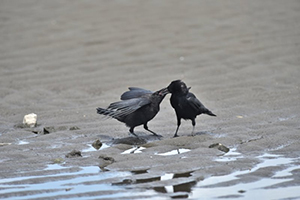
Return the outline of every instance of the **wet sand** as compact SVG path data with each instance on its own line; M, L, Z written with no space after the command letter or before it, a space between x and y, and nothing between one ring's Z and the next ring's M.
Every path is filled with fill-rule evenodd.
M89 193L83 191L71 194L73 186L63 196L55 195L62 198L76 198L93 196L105 198L152 198L187 197L196 199L210 188L209 180L217 176L223 177L237 172L238 179L221 181L210 190L217 193L209 197L253 197L253 190L242 184L257 183L257 187L266 193L266 198L299 198L300 175L299 145L300 53L299 39L300 35L300 3L296 1L253 1L249 2L227 1L218 2L204 1L154 1L148 2L132 1L128 2L116 1L83 2L79 1L0 1L0 8L0 144L0 178L0 197L10 197L15 200L16 196L38 194L38 189L18 193L17 188L10 193L7 188L12 178L38 176L41 183L49 181L48 174L67 173L72 177L89 167L97 167L95 180L84 185L106 184L108 191ZM140 87L154 91L166 86L174 79L183 79L205 106L216 113L218 117L199 116L196 121L196 136L191 137L192 126L190 121L182 121L178 138L172 138L176 127L176 116L169 103L169 94L161 104L161 111L148 125L150 129L162 135L160 140L147 136L147 132L141 127L136 128L137 133L149 142L140 145L117 144L96 151L90 146L97 140L112 145L113 140L129 137L127 127L115 120L105 119L96 114L96 107L107 107L111 102L118 101L121 94L131 86ZM38 126L32 129L21 127L23 116L32 112L38 115ZM230 155L209 146L218 142L231 149ZM122 172L129 173L97 181L97 175ZM64 157L73 150L79 150L83 157ZM224 194L217 189L221 187L229 189L233 186L240 186ZM43 127L54 127L54 131L47 134L42 133ZM120 154L134 147L141 153ZM277 196L283 189L291 189L287 196ZM47 170L47 166L63 166L63 169ZM270 179L270 184L260 186L259 181ZM287 170L288 174L279 178L275 174ZM176 154L167 156L159 155L174 150ZM38 180L29 178L24 183L32 184ZM57 175L50 180L64 180ZM165 178L166 174L173 174L173 178ZM165 186L174 186L170 192ZM183 154L180 150L191 150ZM259 165L267 160L267 165ZM114 192L121 195L114 197ZM282 182L276 183L281 178Z

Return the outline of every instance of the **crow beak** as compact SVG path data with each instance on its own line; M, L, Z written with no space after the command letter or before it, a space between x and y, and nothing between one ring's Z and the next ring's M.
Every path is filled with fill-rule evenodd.
M164 88L159 91L159 95L162 95L163 96L169 93L169 92L168 88Z
M192 87L188 87L187 90L189 91L191 88Z

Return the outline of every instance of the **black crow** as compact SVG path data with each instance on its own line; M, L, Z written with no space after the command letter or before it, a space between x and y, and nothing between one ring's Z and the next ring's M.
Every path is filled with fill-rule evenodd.
M207 114L211 116L217 116L214 114L203 105L196 97L193 93L189 92L189 88L187 88L186 84L180 80L175 80L167 87L170 93L172 94L170 100L172 106L175 110L177 118L177 128L174 137L175 137L179 136L177 134L179 127L181 123L181 119L186 119L184 120L190 119L192 122L193 127L192 136L194 132L195 123L196 125L195 119L197 115L204 114L202 113Z
M130 86L129 90L121 95L121 101L115 102L110 104L107 109L101 108L97 108L97 113L114 118L121 122L125 123L129 128L130 133L137 137L138 137L134 132L134 128L140 125L144 125L145 130L150 131L153 135L158 136L156 133L148 129L147 123L154 118L160 109L159 105L166 95L169 93L167 87L153 93L153 92L141 88L131 87Z

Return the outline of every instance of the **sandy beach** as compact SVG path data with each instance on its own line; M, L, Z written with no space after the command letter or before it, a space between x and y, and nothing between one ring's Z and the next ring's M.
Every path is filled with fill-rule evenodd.
M194 199L234 198L239 199L300 199L300 135L300 39L300 5L298 1L201 1L15 1L3 0L0 4L0 198L17 199ZM160 107L160 111L154 119L148 123L149 128L164 137L158 138L152 136L140 126L135 129L144 142L138 141L128 134L128 127L114 119L105 119L96 113L96 107L106 107L112 102L119 101L121 94L131 86L139 87L154 91L166 87L172 80L182 79L204 105L215 113L217 117L201 115L196 118L195 136L191 136L192 126L191 121L183 121L178 133L180 137L173 138L176 127L176 117L167 95ZM38 125L34 128L22 127L23 116L30 113L37 113ZM231 149L228 153L208 147L219 143ZM103 144L99 151L91 145L98 140ZM81 156L65 156L73 150L79 151Z

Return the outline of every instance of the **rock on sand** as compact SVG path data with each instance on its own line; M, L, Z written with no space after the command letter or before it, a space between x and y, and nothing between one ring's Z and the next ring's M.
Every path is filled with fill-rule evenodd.
M30 113L32 114L25 115L23 119L23 124L27 126L32 128L36 126L37 122L37 115L33 113Z

